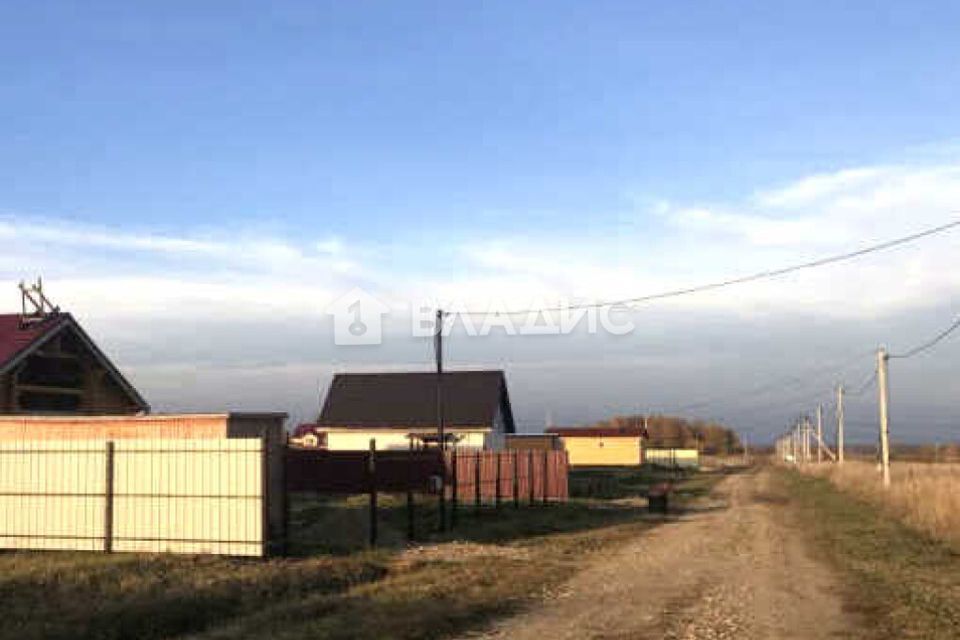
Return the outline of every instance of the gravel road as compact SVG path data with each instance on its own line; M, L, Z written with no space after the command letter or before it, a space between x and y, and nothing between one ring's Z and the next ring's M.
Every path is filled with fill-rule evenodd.
M816 558L797 530L789 525L789 507L771 491L771 472L762 470L731 476L721 482L710 498L676 521L661 526L593 561L549 600L516 617L503 620L490 631L470 638L543 640L596 638L615 639L667 638L672 639L751 639L856 637L858 625L854 616L843 610L839 582L831 570Z

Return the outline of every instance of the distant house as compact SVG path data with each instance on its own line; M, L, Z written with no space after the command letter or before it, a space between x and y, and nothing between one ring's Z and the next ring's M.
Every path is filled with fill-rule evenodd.
M643 442L647 437L646 431L641 427L626 427L622 428L574 427L566 428L554 427L546 431L559 436L568 453L570 466L629 466L640 465L643 461Z
M378 449L407 449L412 439L416 446L436 445L438 433L438 377L436 373L400 373L337 374L334 378L324 402L320 417L312 432L326 436L326 447L332 450L366 450L374 438ZM491 370L444 372L440 392L446 438L452 446L481 449L502 449L505 435L516 431L504 372Z
M327 435L318 428L316 424L307 423L298 425L290 435L288 439L289 444L299 447L306 448L327 448Z
M552 433L540 433L536 434L512 434L506 436L505 449L512 451L544 451L563 450L564 448L559 435Z
M39 288L27 289L21 286L25 299L24 312L17 314L0 314L0 414L132 414L149 411L149 405L86 333L71 315L49 305ZM38 299L36 311L26 312L26 299Z

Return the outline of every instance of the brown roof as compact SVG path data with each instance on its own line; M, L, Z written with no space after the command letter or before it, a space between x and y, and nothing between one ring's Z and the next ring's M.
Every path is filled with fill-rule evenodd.
M641 427L626 427L622 428L612 427L553 427L546 429L547 433L570 437L640 437L645 439L649 437L645 430Z
M437 426L437 373L404 372L400 373L336 374L325 399L318 424L322 426L334 426L364 428L414 427ZM456 371L443 373L442 392L445 424L449 426L473 426L492 427L498 410L502 412L506 433L513 433L515 429L504 373L500 371Z

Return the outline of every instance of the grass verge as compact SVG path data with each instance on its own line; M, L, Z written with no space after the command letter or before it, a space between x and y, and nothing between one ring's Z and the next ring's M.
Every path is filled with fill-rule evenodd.
M872 504L837 489L827 479L807 476L794 471L784 471L779 476L792 502L801 527L810 534L816 545L839 569L848 582L851 606L857 609L869 626L867 638L958 638L960 626L960 556L949 545L917 532Z

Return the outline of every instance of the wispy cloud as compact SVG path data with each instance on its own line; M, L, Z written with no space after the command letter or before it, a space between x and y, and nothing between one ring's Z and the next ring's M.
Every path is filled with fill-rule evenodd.
M804 177L772 189L763 189L740 201L692 204L659 202L647 221L650 228L632 238L620 235L607 241L551 243L549 236L538 241L501 239L466 243L461 252L479 270L447 288L456 291L512 291L511 282L530 282L526 296L618 299L695 285L788 265L860 247L960 218L960 164L863 167ZM737 314L812 310L829 315L861 316L887 313L933 303L960 290L960 273L944 267L952 263L960 247L960 233L953 233L918 244L850 263L768 282L760 282L714 293L659 303L660 308L723 310Z
M413 341L370 354L336 352L331 345L326 304L357 285L394 304L436 300L471 308L525 308L568 300L613 300L701 284L837 253L939 224L960 216L960 164L859 167L799 178L783 185L761 188L740 200L709 202L658 202L654 208L638 207L636 222L604 237L596 233L577 237L575 229L533 228L523 235L507 236L483 228L450 244L439 269L424 270L411 238L392 247L372 246L362 237L283 237L250 230L214 235L187 229L178 234L86 226L55 219L20 216L0 217L0 298L7 309L17 306L15 280L43 274L55 302L76 313L110 353L117 353L159 408L289 407L307 414L316 407L317 380L344 362L380 366L429 358L428 343ZM958 302L960 272L952 268L960 251L960 233L956 232L850 263L641 307L636 317L642 333L629 340L643 348L628 353L632 363L649 363L650 353L668 353L671 363L704 362L703 367L676 370L677 384L690 385L690 376L703 375L706 388L733 363L745 372L768 361L762 344L751 351L752 328L788 327L777 340L792 345L798 318L847 328L846 337L893 317L914 318L913 310ZM579 374L545 366L517 372L518 386L539 402L568 404L581 413L601 413L617 403L618 384L638 386L621 370L601 384L610 391L601 411L595 397L583 397ZM454 348L462 361L507 362L521 350L518 345L493 361L488 344ZM566 382L562 402L542 389L542 378L549 373ZM565 341L562 354L555 343L527 363L564 356L574 343ZM619 342L595 363L590 376L604 377L603 357L621 354L626 342ZM570 357L596 358L597 343L590 342ZM666 396L677 391L647 380ZM408 326L395 311L390 326ZM732 340L736 349L718 348Z

